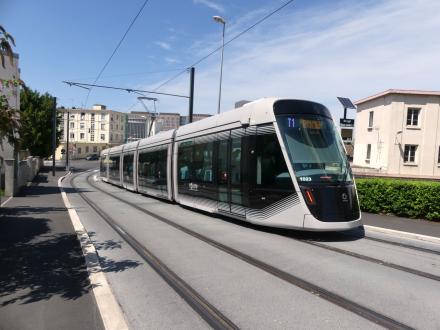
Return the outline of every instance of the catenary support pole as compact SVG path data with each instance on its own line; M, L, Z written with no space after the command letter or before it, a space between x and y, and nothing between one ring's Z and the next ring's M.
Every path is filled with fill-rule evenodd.
M196 68L192 67L190 69L190 82L189 101L189 123L192 123L193 121L193 114L194 96L194 81L195 69Z

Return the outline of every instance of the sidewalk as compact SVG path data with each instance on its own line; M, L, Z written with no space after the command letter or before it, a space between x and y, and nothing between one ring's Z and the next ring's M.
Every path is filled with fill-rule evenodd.
M362 212L362 220L364 225L379 227L389 229L406 232L423 235L436 237L440 237L440 222L437 222L419 219L412 219L393 216L381 215Z
M53 178L50 171L43 168L32 185L24 189L21 195L10 200L0 211L0 329L104 329L89 282L82 252L68 214L64 206L57 184L57 179L65 173L59 170Z

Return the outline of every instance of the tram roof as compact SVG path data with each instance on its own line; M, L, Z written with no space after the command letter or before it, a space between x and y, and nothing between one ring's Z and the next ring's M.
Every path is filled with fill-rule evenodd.
M179 140L179 137L187 137L212 133L218 131L244 126L255 125L272 122L274 121L273 105L279 98L270 97L272 98L265 98L244 104L243 106L211 117L185 125L177 129L176 140Z
M118 145L120 146L116 146L109 149L109 154L120 153L122 151L123 147L123 145Z
M170 142L173 136L175 129L171 129L171 130L160 132L157 134L151 137L146 138L139 141L138 149L144 148L150 146L158 145L163 143Z
M136 150L136 148L137 148L140 141L138 139L137 141L131 142L123 145L123 152L129 151Z

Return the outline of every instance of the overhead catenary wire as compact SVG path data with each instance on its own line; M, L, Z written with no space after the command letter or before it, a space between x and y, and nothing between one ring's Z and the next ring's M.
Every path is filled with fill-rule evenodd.
M95 79L92 85L96 84L114 56L128 34L134 24L142 12L149 0L145 0L144 2L137 13L132 20L122 37L119 41L112 53L104 65ZM91 88L90 88L87 94L85 102L84 107L87 107L88 98L89 98L91 91L93 87Z
M232 38L226 42L225 42L223 47L227 46L229 44L243 35L275 14L283 9L295 0L289 0L282 5L269 13L250 26L244 30L240 32ZM211 56L217 52L222 49L222 46L220 46L215 49L192 64L188 66L184 69L154 89L155 92L162 87L166 85L188 71L188 69L197 65Z
M138 76L152 74L164 73L183 70L180 66L179 68L150 71L133 72L129 73L124 73L109 75L102 76L99 78L113 78L131 76ZM74 78L69 79L71 80L79 80L94 79L97 77L93 76L87 76L89 77Z

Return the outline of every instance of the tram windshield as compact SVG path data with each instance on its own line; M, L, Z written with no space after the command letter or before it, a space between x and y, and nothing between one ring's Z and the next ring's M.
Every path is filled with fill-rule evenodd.
M277 116L277 122L279 127L292 165L299 184L303 185L312 184L346 184L352 182L352 174L343 146L342 141L337 132L333 121L329 118L317 115L307 114L298 114L296 115L281 115Z

